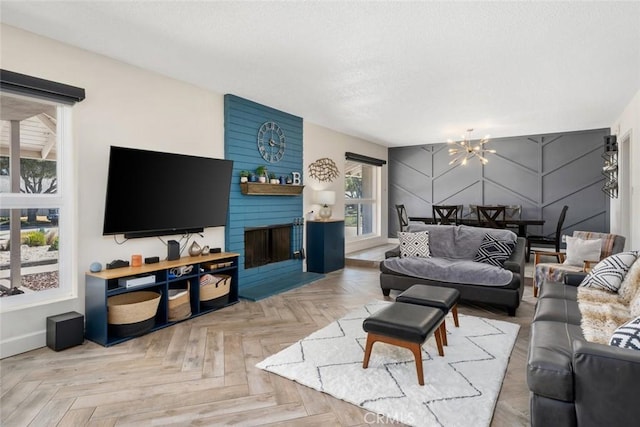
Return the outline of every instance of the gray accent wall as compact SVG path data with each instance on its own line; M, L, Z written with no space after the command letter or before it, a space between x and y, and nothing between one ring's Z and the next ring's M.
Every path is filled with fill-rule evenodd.
M604 136L610 134L610 129L592 130L494 139L485 146L496 150L497 154L487 154L489 163L483 167L477 159L471 159L467 165L449 166L448 144L442 144L389 148L389 237L395 237L399 228L395 205L404 204L410 217L432 217L432 204L447 204L464 205L464 215L468 216L469 204L488 204L522 205L522 218L545 219L545 225L541 227L529 227L529 234L553 235L561 209L566 203L569 207L563 229L564 234L570 234L575 230L609 232L609 199L601 190L605 180L602 174L604 143Z

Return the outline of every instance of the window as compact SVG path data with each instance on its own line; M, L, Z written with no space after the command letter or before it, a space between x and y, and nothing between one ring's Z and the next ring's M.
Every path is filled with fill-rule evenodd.
M345 167L345 235L348 240L355 240L372 237L380 235L379 212L379 176L378 167L368 164L362 163L352 160L346 160Z
M71 222L72 194L69 187L72 180L70 128L71 107L35 98L0 92L1 110L0 165L0 306L3 310L71 296L75 293L73 275L73 239Z

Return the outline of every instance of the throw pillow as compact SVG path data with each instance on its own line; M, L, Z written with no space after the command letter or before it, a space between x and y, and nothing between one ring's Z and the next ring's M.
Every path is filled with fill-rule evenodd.
M635 318L616 329L611 338L609 344L612 346L637 350L640 350L640 316Z
M579 266L583 266L585 261L591 261L596 262L600 260L600 256L602 243L602 239L591 239L587 240L574 237L566 236L566 257L564 264Z
M618 293L624 302L629 303L640 290L640 261L636 260L629 270L624 279L619 289Z
M596 264L582 281L579 286L597 288L613 292L618 292L625 276L638 257L638 251L626 251L608 257Z
M484 237L482 242L474 258L474 261L485 263L499 267L503 267L504 262L510 257L514 250L516 245L515 242L507 240L500 240L487 233Z
M424 231L422 232L417 232L413 233L405 232L399 232L398 234L400 245L400 258L409 257L422 257L426 258L430 257L429 242L429 231Z

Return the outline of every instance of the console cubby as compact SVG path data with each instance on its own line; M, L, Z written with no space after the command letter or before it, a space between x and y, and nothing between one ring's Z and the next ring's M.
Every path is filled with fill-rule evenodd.
M111 346L131 339L136 337L117 337L109 333L107 301L109 297L124 293L144 290L159 292L161 296L158 308L155 317L155 323L149 332L167 327L188 319L215 311L238 302L238 253L218 253L192 257L185 257L172 261L164 261L153 264L145 264L139 267L127 267L102 271L95 273L86 273L85 310L86 323L85 332L85 338L104 346ZM209 307L203 305L200 299L200 277L206 274L223 274L231 277L228 298L224 303ZM190 294L191 316L185 319L174 321L169 321L169 310L168 289L177 288L185 285L185 281L190 282ZM155 275L155 282L128 288L119 286L119 279L123 278L147 276L151 274ZM185 266L192 266L191 272L175 278L170 273L172 269Z

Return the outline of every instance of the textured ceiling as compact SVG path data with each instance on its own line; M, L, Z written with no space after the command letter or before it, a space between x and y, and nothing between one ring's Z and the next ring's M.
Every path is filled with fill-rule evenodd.
M460 136L466 128L475 127L474 138L488 134L497 137L609 127L640 88L640 2L215 2L211 1L129 2L23 2L1 1L0 21L221 93L231 93L300 116L305 120L388 146L436 143Z

